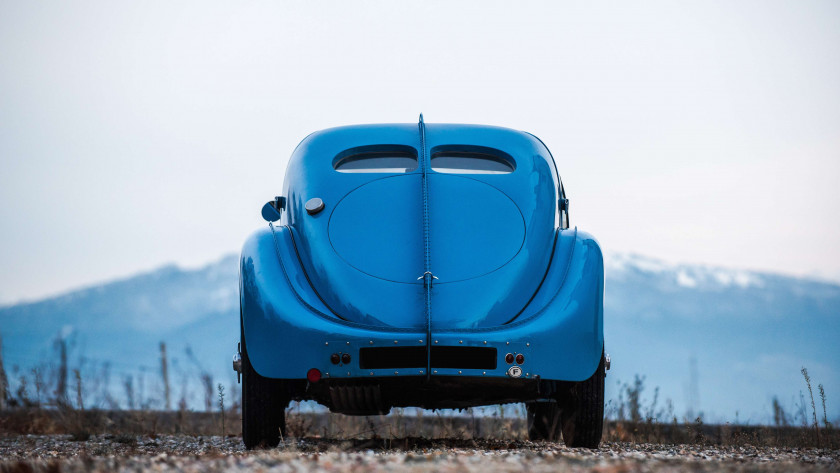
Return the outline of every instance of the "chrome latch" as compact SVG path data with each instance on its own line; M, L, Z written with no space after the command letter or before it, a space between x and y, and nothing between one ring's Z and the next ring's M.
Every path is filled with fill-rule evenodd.
M416 279L419 280L424 280L424 286L431 286L432 280L436 280L439 279L438 277L433 275L430 271L426 271L421 276Z

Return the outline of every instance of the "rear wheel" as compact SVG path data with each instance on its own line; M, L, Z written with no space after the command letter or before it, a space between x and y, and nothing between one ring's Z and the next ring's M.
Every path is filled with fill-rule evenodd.
M527 403L526 402L528 434L530 440L535 441L543 440L550 441L556 441L560 439L560 411L556 402L542 402L536 401Z
M578 447L596 449L599 445L603 431L604 399L605 360L602 353L601 360L595 372L589 379L575 384L564 398L561 407L561 424L563 439L566 445L570 447Z
M281 433L285 436L286 431L285 420L285 409L289 402L288 395L281 380L267 378L260 375L254 370L250 362L243 337L241 345L242 373L242 429L243 441L247 450L259 447L272 448L278 445Z

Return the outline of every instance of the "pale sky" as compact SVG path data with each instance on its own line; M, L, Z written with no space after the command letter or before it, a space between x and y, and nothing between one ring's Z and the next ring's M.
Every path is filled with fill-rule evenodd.
M571 200L572 224L596 235L607 251L638 253L671 261L840 278L840 1L555 2L241 2L0 1L0 302L32 299L171 263L195 267L239 250L248 233L261 226L260 206L280 191L287 159L297 143L313 130L354 123L414 122L421 111L428 122L482 123L526 130L538 135L553 152Z

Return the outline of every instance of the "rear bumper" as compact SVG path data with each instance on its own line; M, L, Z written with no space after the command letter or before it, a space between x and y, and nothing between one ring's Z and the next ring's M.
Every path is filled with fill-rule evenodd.
M597 368L603 349L603 260L597 241L573 229L559 232L552 262L547 277L529 306L511 323L491 328L447 330L433 330L431 340L427 340L425 330L413 328L402 329L363 325L342 320L334 316L311 294L306 294L305 277L292 254L283 247L283 240L279 228L276 242L270 231L257 232L244 245L241 262L240 287L243 331L250 361L257 372L270 378L305 379L309 369L316 368L328 379L406 377L459 377L581 381L588 378ZM360 363L362 350L372 348L418 348L427 346L483 349L480 365L473 360L459 365L458 355L469 351L451 350L449 358L437 356L439 366L431 366L431 372L414 362L402 367L391 364ZM525 357L522 363L509 363L504 359L508 353ZM350 362L333 364L331 357L350 354ZM495 349L495 365L488 361L487 349ZM521 371L510 369L517 365Z

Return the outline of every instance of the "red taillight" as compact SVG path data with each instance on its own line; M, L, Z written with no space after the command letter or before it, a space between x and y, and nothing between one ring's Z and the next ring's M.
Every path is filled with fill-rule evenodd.
M521 364L524 363L524 355L522 354L517 354L516 357L516 362L517 364Z
M341 359L338 353L333 353L330 358L331 363L335 365L339 364L341 361Z
M321 377L321 373L318 369L314 368L311 368L307 373L307 378L309 382L314 383L320 381Z
M509 353L505 355L505 359L506 363L511 364L513 363L514 359L514 355L510 353Z
M343 364L348 364L351 362L351 358L350 354L346 353L344 353L341 358Z

